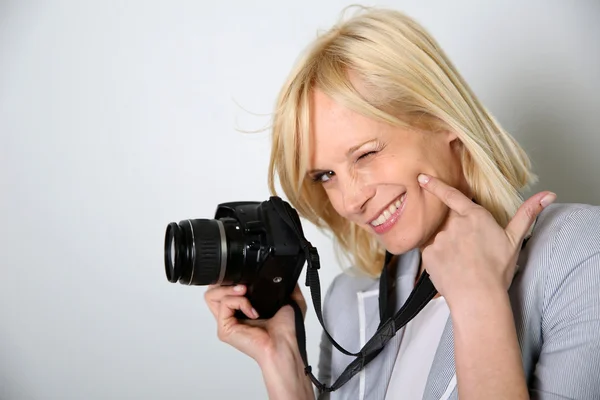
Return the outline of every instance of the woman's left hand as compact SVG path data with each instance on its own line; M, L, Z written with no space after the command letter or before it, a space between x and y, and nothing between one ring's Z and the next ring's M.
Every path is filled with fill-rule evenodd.
M458 190L433 177L419 175L420 186L437 197L450 208L448 217L444 225L431 244L424 249L422 256L423 264L437 290L450 303L455 299L469 297L468 295L490 290L508 290L514 274L516 263L522 242L539 213L556 199L555 193L546 191L535 194L523 203L504 230L487 210L475 203Z

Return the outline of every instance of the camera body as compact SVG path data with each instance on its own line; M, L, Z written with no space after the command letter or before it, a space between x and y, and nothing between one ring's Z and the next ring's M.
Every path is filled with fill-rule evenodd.
M168 280L173 283L177 282L187 285L230 285L243 284L247 286L246 296L261 318L266 319L270 318L283 306L287 304L306 261L306 257L299 234L302 235L300 221L297 212L286 202L273 195L269 200L261 202L251 201L243 201L222 203L218 205L213 219L193 219L183 220L178 223L172 222L167 226L165 237L165 271ZM241 319L248 318L242 313L237 311L236 316ZM297 234L291 224L301 231Z

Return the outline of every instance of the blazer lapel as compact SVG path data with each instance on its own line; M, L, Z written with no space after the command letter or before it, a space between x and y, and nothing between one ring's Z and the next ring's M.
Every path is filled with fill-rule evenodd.
M387 388L397 356L404 331L402 327L386 345L382 351L363 371L361 386L361 392L367 394L366 396L359 396L359 398L376 399L384 399ZM398 258L396 272L396 279L391 280L394 286L393 296L396 312L403 305L413 289L420 264L420 252L416 249L402 255ZM376 332L379 322L379 305L378 296L379 292L378 287L365 292L359 293L359 309L361 297L364 305L364 324L365 330L364 335L361 339L369 340ZM359 318L363 318L360 314L362 310L359 310Z
M423 400L435 400L448 399L450 394L456 389L455 367L453 330L451 317L449 316L438 346L427 381L424 392Z
M359 325L360 329L359 333L360 349L365 345L367 341L371 339L375 333L379 323L379 309L378 294L379 292L377 284L369 290L358 293L358 309ZM378 398L373 395L373 391L377 391L376 381L380 371L378 359L382 355L380 354L360 372L358 376L359 382L359 394L358 399L362 400L367 399Z

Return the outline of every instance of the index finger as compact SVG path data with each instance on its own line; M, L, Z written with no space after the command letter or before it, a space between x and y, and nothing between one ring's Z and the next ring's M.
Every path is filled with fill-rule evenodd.
M469 210L473 208L475 204L459 190L453 187L448 185L439 179L423 174L418 175L418 181L423 188L437 197L451 209L457 212L458 214L463 215Z

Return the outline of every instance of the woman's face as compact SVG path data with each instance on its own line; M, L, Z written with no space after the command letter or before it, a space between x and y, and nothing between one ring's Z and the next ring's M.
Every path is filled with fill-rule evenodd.
M447 215L448 209L439 199L422 189L416 179L420 172L437 177L464 192L467 187L463 175L458 154L456 150L457 136L450 132L418 132L396 127L368 118L338 104L318 90L313 90L311 102L311 133L313 146L310 163L310 177L324 188L335 210L342 216L376 236L385 248L393 254L400 254L415 248L424 246L440 228Z

